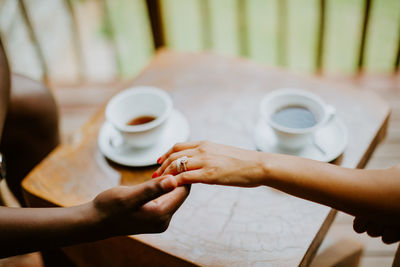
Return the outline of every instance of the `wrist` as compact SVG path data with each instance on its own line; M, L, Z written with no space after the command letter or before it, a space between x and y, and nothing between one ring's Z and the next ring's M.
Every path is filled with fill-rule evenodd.
M89 202L73 208L77 208L77 218L79 227L85 237L86 241L93 241L106 238L111 236L107 233L104 221L104 216L98 212L93 201Z
M257 152L259 153L258 162L259 177L260 185L270 186L271 185L273 169L273 160L274 154L262 152Z

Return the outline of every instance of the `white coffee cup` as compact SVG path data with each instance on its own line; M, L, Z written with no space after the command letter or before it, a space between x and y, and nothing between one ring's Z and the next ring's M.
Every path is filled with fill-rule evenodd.
M310 138L314 138L313 135L318 129L329 122L334 118L336 111L334 107L325 103L320 97L308 91L295 88L283 88L271 92L264 96L260 105L261 118L273 129L277 139L279 147L288 150L298 150L303 148L306 144L310 143ZM307 109L312 113L315 118L316 122L313 126L306 128L294 128L286 127L272 120L272 116L277 112L285 108L286 107L302 107Z
M120 136L119 141L111 140L112 144L115 146L127 145L136 148L145 148L153 145L159 140L172 111L173 107L171 97L164 91L155 87L143 86L129 88L123 91L114 96L108 103L105 112L106 120L116 129ZM133 125L128 124L132 119L137 118L143 116L153 116L155 119L149 122L141 124Z

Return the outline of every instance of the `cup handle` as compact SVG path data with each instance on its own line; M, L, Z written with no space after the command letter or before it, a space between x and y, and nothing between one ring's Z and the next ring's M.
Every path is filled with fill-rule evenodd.
M317 143L315 134L313 134L312 138L312 142L315 148L317 148L317 150L321 152L321 155L322 153L325 157L327 154L327 152Z
M112 126L113 130L113 134L111 136L110 141L109 139L110 145L114 148L121 148L126 143L125 140L125 139L121 133L116 129L114 125L110 124Z
M329 123L335 118L336 114L336 110L334 106L333 106L330 105L325 107L325 111L327 114L325 121L322 122L322 125L325 125ZM313 145L324 155L328 154L327 153L317 142L315 133L313 133L312 138Z
M325 107L325 111L327 114L325 121L324 120L323 125L325 125L329 123L333 120L336 115L336 108L333 106L329 105Z

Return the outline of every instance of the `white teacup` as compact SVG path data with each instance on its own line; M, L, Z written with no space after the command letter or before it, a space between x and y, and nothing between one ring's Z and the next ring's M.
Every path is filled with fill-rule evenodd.
M154 87L144 86L140 86L127 89L119 93L112 98L107 105L105 113L106 119L119 133L121 138L117 143L112 141L114 146L127 145L136 148L145 148L153 145L159 140L162 133L173 108L171 97L164 91ZM149 116L154 117L154 120L142 124L132 125L128 125L132 120L143 116Z
M336 110L333 106L328 105L318 96L305 90L293 88L283 88L271 92L264 97L261 102L260 109L262 118L274 131L278 141L278 145L282 148L288 150L299 150L309 143L310 138L313 138L313 134L322 126L329 122L334 118ZM304 108L311 112L314 117L315 122L311 127L299 128L285 126L273 120L273 115L282 110L289 107L299 107Z

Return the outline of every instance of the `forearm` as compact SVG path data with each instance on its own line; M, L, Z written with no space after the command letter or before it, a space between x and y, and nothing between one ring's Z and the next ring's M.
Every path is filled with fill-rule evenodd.
M94 223L90 218L89 207L90 203L84 205L68 208L12 208L0 207L0 258L32 251L48 248L54 246L62 246L69 245L74 243L94 240L95 232Z
M383 170L369 170L349 169L329 164L295 157L264 153L263 157L264 167L264 184L275 188L295 196L323 204L356 216L379 219L384 221L389 224L400 225L400 173L398 168L394 168Z

